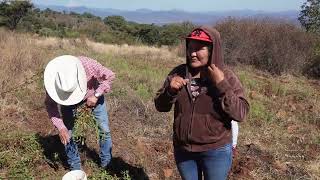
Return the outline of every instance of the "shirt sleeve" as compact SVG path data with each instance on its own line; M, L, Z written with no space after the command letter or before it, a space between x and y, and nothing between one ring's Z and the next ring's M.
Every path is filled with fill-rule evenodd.
M113 72L109 69L103 66L98 62L95 60L91 59L92 63L92 67L94 75L98 80L100 84L96 90L96 92L101 94L110 92L111 91L111 87L112 83L115 78L115 73Z
M58 110L58 105L54 100L53 101L47 93L46 95L45 104L48 115L50 119L53 124L59 131L64 128L67 129L62 119Z

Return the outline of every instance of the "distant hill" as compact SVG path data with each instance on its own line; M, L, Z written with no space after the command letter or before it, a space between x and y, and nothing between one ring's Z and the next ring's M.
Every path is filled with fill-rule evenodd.
M196 24L202 25L205 24L213 24L222 19L229 17L243 18L248 17L263 18L267 17L275 19L279 19L288 21L296 23L298 22L297 18L300 11L293 10L289 11L273 12L246 10L223 11L215 12L188 12L180 10L160 11L155 11L148 9L140 9L133 11L128 11L108 8L106 9L93 8L89 8L81 6L77 7L54 6L36 5L35 6L41 9L49 8L56 11L63 12L63 11L68 12L72 11L77 13L81 13L87 12L92 14L103 18L107 16L116 15L124 16L127 21L132 21L140 23L153 24L164 24L181 22L186 21L190 21Z

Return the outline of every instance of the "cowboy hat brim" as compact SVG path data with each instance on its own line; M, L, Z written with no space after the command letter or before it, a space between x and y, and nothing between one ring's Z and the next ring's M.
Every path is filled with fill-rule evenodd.
M84 98L86 94L87 88L87 79L85 70L81 62L77 57L69 55L64 55L55 58L48 63L45 69L44 74L44 82L45 88L49 96L57 103L63 105L73 105L78 103L82 101ZM55 82L55 80L58 70L62 70L60 69L65 68L67 69L72 67L76 67L77 69L77 77L78 81L77 86L74 90L73 92L65 92L60 90L57 86Z

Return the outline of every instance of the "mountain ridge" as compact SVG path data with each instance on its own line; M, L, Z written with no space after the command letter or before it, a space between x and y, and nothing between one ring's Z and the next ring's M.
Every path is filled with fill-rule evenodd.
M245 9L243 10L216 11L196 12L186 11L177 9L160 11L143 8L135 10L122 10L110 8L90 8L83 6L68 7L64 6L42 5L36 4L35 7L43 10L47 8L56 11L69 13L70 12L82 13L87 12L92 14L103 18L107 16L117 15L122 16L127 20L145 24L164 24L177 23L187 21L197 24L201 25L208 24L214 24L228 17L243 18L267 18L276 19L298 23L297 16L298 18L299 11L293 10L274 12L266 11Z

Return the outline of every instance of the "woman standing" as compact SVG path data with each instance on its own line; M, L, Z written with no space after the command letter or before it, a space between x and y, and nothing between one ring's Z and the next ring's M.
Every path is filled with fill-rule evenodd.
M217 30L206 27L195 28L187 37L186 42L187 54L186 63L174 68L167 78L163 86L157 93L155 100L155 105L158 111L163 112L169 112L174 103L174 116L173 135L174 153L177 166L182 179L189 180L201 179L202 172L205 180L219 180L226 179L232 163L232 149L231 120L242 122L249 110L249 104L244 97L244 91L240 82L233 72L224 66L223 57L221 47L220 35Z

